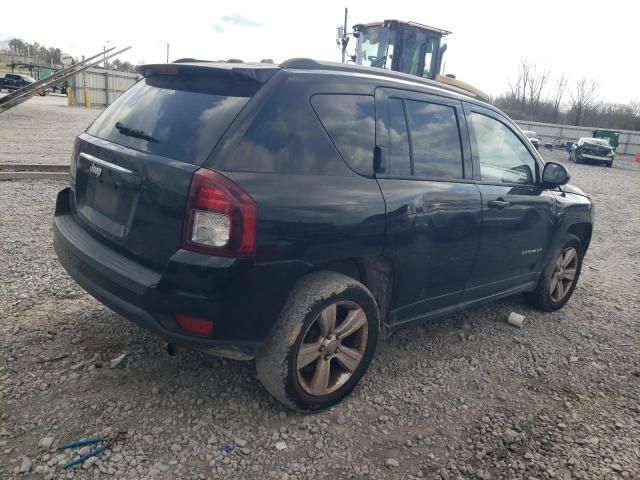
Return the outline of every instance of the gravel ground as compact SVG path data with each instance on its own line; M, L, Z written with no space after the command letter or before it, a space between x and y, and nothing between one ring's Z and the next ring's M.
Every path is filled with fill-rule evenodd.
M220 360L193 352L167 357L162 340L141 330L99 304L76 286L57 263L51 245L51 221L55 194L65 183L50 181L0 182L0 221L2 237L0 251L0 478L182 478L315 479L319 478L548 479L599 479L640 478L640 276L640 163L619 161L611 168L566 163L575 183L591 194L597 207L597 225L580 282L569 304L559 312L544 315L527 307L518 295L397 333L379 345L378 353L360 386L342 404L315 416L286 412L257 382L253 364ZM50 451L57 444L109 430L125 432L103 455L69 471L61 469L64 461L79 452ZM504 321L511 310L527 316L524 329L514 329ZM125 352L126 357L119 367L109 369L109 362ZM229 453L221 451L225 444L234 447ZM547 156L565 159L565 154L554 153ZM0 136L3 160L7 149Z
M37 96L22 104L0 114L0 163L69 164L75 137L86 129L93 120L102 112L101 108L68 107L67 98L59 94L50 94L44 97ZM3 92L0 97L7 95Z

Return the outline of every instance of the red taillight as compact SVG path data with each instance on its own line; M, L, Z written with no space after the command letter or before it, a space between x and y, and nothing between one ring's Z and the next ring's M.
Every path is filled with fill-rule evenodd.
M255 254L256 242L257 206L250 196L231 180L217 172L200 167L192 176L184 219L182 241L182 249L224 256L250 256Z
M180 327L193 333L196 333L202 335L211 335L213 328L213 323L211 320L203 319L187 315L180 314L176 314L175 317L176 322Z

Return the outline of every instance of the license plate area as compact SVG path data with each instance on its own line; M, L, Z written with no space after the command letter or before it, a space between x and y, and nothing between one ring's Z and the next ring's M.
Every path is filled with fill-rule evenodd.
M76 207L79 213L91 223L103 231L121 239L125 236L135 209L135 199L139 188L136 174L132 171L111 163L103 161L87 154L81 153L77 159L76 182Z

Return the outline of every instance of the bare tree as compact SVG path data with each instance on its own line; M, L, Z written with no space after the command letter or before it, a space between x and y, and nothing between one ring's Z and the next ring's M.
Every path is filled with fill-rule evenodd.
M539 104L542 93L550 77L550 71L546 66L540 73L535 65L530 66L527 99L530 106L535 106Z
M511 97L516 100L520 99L521 85L520 78L519 78L514 82L509 81L510 97Z
M555 81L555 93L553 99L553 122L557 122L559 114L560 106L562 102L566 89L568 83L568 79L564 73Z
M599 85L598 81L594 79L588 79L583 76L576 84L575 90L571 97L571 108L575 115L575 124L579 126L581 125L585 111L592 105L596 98L597 92Z
M515 82L509 82L511 93L514 99L524 105L526 102L528 88L531 81L532 71L535 68L527 58L522 58L518 67L517 76Z
M595 79L581 78L570 91L568 78L564 73L552 81L552 91L545 95L545 87L550 83L551 73L548 68L542 69L524 57L517 66L516 80L509 83L509 91L491 99L492 103L514 118L521 120L558 123L570 121L575 124L625 130L640 130L640 99L624 104L612 103L598 100L599 84ZM563 102L569 90L570 94L570 102Z

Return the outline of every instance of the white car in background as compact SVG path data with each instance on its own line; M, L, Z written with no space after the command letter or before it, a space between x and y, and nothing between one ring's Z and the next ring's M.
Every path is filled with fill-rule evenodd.
M577 163L597 163L606 165L607 167L611 167L614 161L615 153L608 140L600 138L592 138L582 137L578 142L573 144L569 153L569 161Z

